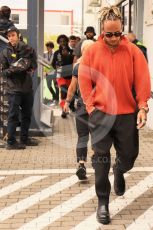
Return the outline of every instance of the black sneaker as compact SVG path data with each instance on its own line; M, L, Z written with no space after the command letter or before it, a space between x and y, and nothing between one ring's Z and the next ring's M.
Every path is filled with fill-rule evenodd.
M39 142L37 139L31 138L26 139L28 140L21 141L21 143L27 146L38 146Z
M67 113L63 111L62 112L61 116L63 119L67 118Z
M18 150L24 149L27 147L22 143L14 142L16 143L11 144L7 143L6 145L6 149L9 150L15 150L13 149Z
M124 174L118 170L115 166L113 166L114 180L114 190L116 195L118 196L122 196L125 192L125 183Z
M85 164L80 164L76 172L76 174L80 181L81 180L86 180L87 178L86 173L86 169L84 165Z

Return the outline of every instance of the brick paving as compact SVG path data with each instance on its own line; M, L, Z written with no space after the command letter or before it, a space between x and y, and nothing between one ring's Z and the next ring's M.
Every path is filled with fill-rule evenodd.
M74 175L75 170L77 166L75 159L75 148L77 137L75 129L74 119L72 115L63 121L60 117L57 110L54 122L54 135L47 137L41 137L39 146L35 147L29 147L25 150L19 151L0 149L0 228L9 230L14 229L39 230L38 229L50 230L91 229L100 229L108 230L141 229L146 230L153 229L153 224L149 215L146 211L150 208L150 213L153 217L153 189L152 180L148 181L147 188L141 184L142 191L138 190L141 195L137 195L134 191L129 197L121 197L118 201L112 187L111 199L110 202L115 202L109 212L113 215L111 224L106 226L97 226L95 218L88 228L79 227L86 219L91 217L95 213L97 205L97 199L91 189L94 184L94 174L91 169L90 158L92 151L89 143L89 152L87 166L89 177L88 182L79 182ZM140 153L135 165L134 170L130 172L126 179L127 183L127 191L129 191L141 182L145 181L147 176L153 173L153 156L152 152L153 146L153 131L146 128L140 131ZM27 177L31 180L33 176L35 181L25 187L23 182ZM10 186L8 189L6 188L11 185L17 186L19 180L21 185L12 191ZM121 202L121 207L124 200L127 204L124 208L119 207L119 202ZM114 160L114 150L112 147L112 163ZM76 197L80 197L77 207ZM132 223L137 223L132 229ZM36 178L39 176L44 176L44 178ZM69 182L62 182L66 179ZM63 173L59 170L64 169ZM4 194L4 188L7 192ZM61 206L64 202L65 206ZM110 171L110 176L113 174ZM64 185L62 183L69 183ZM84 203L84 198L86 199ZM47 218L48 211L49 213Z

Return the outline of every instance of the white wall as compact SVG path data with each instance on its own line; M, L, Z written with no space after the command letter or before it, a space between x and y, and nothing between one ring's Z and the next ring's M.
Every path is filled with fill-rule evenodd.
M95 30L97 34L98 28L98 13L97 15L98 10L97 7L90 7L89 5L91 1L92 0L85 0L84 3L84 13L83 20L84 18L83 22L84 26L83 31L85 31L87 26L92 26L96 29Z
M72 35L71 34L71 29L73 25L71 25L71 12L45 12L44 28L44 32L49 35L53 35L66 34L68 36ZM66 22L62 21L62 16L64 16L68 17L68 25L65 25L65 23Z
M27 10L20 10L22 11L15 10L11 10L11 13L14 14L19 14L19 24L16 24L16 27L19 29L27 29Z
M143 41L147 48L148 52L149 66L151 76L152 92L153 90L153 21L151 13L152 7L152 3L153 1L147 0L148 1L144 1L144 28L143 37ZM150 111L148 115L148 121L147 123L150 128L153 129L153 99L150 99L149 104Z
M153 20L150 19L150 11L153 10L149 8L148 5L149 0L148 1L147 3L145 0L144 11L144 26L143 41L146 46L148 50L149 67L150 69L152 80L153 82L153 44L152 40L153 36ZM153 90L153 83L152 85L152 92Z
M117 4L120 0L102 0L102 4L103 6L109 6L109 4L111 5L114 5ZM109 3L109 4L108 3Z
M51 35L57 35L63 33L69 36L70 34L71 36L71 30L73 25L71 25L71 22L72 12L56 12L46 11L44 15L45 19L44 28L45 33ZM16 24L16 27L19 29L27 29L27 10L23 10L24 9L20 10L12 10L12 14L18 14L19 16L19 24ZM70 25L64 25L64 22L62 22L62 16L64 16L64 15L68 17L68 24Z

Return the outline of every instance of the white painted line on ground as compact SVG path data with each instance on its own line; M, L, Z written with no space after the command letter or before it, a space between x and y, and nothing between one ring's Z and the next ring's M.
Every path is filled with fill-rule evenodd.
M151 230L153 227L153 206L151 207L140 216L130 225L125 229L127 230Z
M40 230L46 227L50 224L78 207L91 199L95 196L95 186L93 186L79 194L57 206L51 210L41 215L28 223L24 225L17 230L20 230L35 229ZM110 176L111 185L113 182L113 176ZM87 229L86 227L85 229Z
M142 180L136 185L132 187L128 190L126 192L124 195L125 196L119 197L117 198L110 203L110 209L111 217L115 216L115 215L121 211L129 205L137 198L143 194L150 188L153 186L153 173L152 173L143 180ZM100 227L103 226L97 222L96 217L96 213L94 213L79 224L75 227L70 230L83 230L81 229L95 230ZM132 230L136 230L135 228ZM144 227L143 230L145 229L146 230Z
M153 167L135 167L131 170L129 171L132 172L144 172L142 171L147 172L153 172Z
M68 169L43 169L27 170L0 170L0 175L4 176L11 175L27 175L32 174L30 175L47 174L75 174L76 170L75 168L72 168ZM128 172L153 172L153 167L134 167L133 169ZM87 168L87 173L94 173L94 170L91 168ZM112 169L109 171L112 172Z
M22 200L12 205L1 210L0 211L0 222L1 222L22 211L29 208L30 207L51 196L73 185L78 182L78 178L74 175L72 176L67 178L60 181L53 185L52 185L45 189L41 190L41 191L34 194L29 197Z
M0 175L25 175L32 174L30 175L46 174L75 174L76 170L75 168L73 169L44 169L28 170L4 170L0 171ZM91 170L86 171L89 173L90 173ZM93 168L92 171L93 173Z
M0 177L0 181L1 180L5 179L5 177Z
M16 182L15 183L2 188L0 191L0 197L2 197L11 193L18 190L30 185L31 184L35 182L39 182L38 181L43 179L47 177L48 176L32 176L28 177Z

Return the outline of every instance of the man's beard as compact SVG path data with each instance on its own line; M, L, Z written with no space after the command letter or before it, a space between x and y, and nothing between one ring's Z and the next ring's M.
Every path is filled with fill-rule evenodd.
M116 43L114 44L109 43L108 41L104 39L105 43L111 48L117 48L119 46L120 40Z

